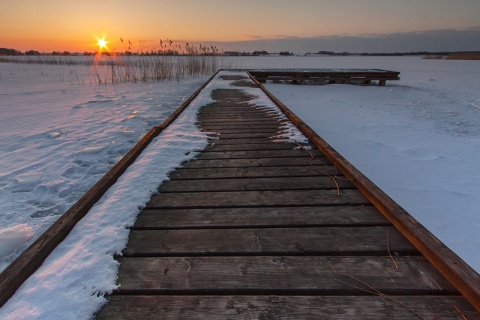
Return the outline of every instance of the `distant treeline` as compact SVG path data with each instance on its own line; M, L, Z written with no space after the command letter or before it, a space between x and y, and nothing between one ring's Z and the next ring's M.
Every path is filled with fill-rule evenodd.
M263 56L275 54L275 55L288 56L292 56L295 54L293 53L288 51L284 51L272 53L270 53L264 50L260 51L255 51L251 52L243 51L244 52L238 51L224 51L221 53L222 55L233 56Z
M135 52L127 51L114 53L117 55L151 55L155 56L162 55L213 55L236 56L265 56L269 55L292 56L295 54L289 51L271 52L264 50L250 52L244 51L220 51L212 47L212 50L206 50L207 47L199 45L200 51L194 47L186 45L187 52L180 52L176 50L164 50L140 52ZM480 56L480 51L438 52L423 51L409 52L381 53L360 53L340 52L326 51L322 50L314 53L308 52L304 56L313 55L338 56L423 56L434 59L440 58L455 59L478 60ZM99 54L96 52L85 52L81 53L77 52L72 53L68 51L54 51L50 53L41 53L35 50L30 50L23 52L9 48L0 48L0 56L18 56L22 55L31 56L41 55L60 56L82 55L89 56ZM103 52L104 55L112 55L113 53L105 52Z
M59 52L55 51L47 54L45 53L41 53L38 51L34 50L30 50L23 52L22 52L18 50L7 48L0 48L0 55L7 56L18 56L23 55L30 56L49 55L60 56L64 55L66 56L71 55L73 54L67 51Z
M211 50L204 50L205 46L200 46L201 51L187 45L187 49L192 48L192 50L188 50L185 52L180 52L177 50L168 50L156 51L152 50L143 52L134 52L130 51L120 52L115 52L114 55L147 55L145 56L154 55L213 55L240 56L264 56L272 54L276 54L284 56L290 56L295 54L288 51L284 51L276 53L270 53L264 50L262 51L247 52L233 51L217 51L216 48ZM41 53L35 50L31 50L24 52L15 49L5 48L0 48L0 55L6 56L37 55L66 56L77 55L83 55L87 56L96 55L98 52L82 52L84 53L64 51L62 52L56 51L49 53ZM114 53L106 52L101 53L105 55L111 55Z
M358 53L340 52L324 51L320 51L313 54L333 56L348 56L352 55L359 56L448 56L453 55L476 54L480 54L480 52L472 51L448 52L434 52L426 51L406 52L384 53ZM306 55L312 54L313 53L307 53Z
M186 45L185 51L181 51L169 49L144 51L138 52L127 51L121 52L101 52L100 55L111 56L115 55L130 56L178 56L182 55L189 56L187 55L206 56L219 55L220 53L216 51L216 47L208 50L203 46L196 47ZM39 51L31 50L23 52L15 49L5 48L0 48L0 56L93 56L99 54L98 52L82 52L56 51L45 53L46 52L40 53Z

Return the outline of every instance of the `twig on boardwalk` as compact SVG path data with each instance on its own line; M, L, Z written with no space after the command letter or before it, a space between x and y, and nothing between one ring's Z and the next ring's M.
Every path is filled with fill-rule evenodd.
M332 179L336 186L337 190L337 195L340 196L340 189L338 184L336 180L336 176L333 176Z
M353 181L353 179L351 179L344 177L340 177L336 175L339 173L337 166L334 166L335 170L336 171L334 175L325 173L317 169L313 162L309 162L311 166L313 166L320 172L327 176L331 177L335 177L335 179L338 179L348 181ZM324 162L317 158L313 158L315 159L312 159L325 166L331 166L331 164Z
M340 188L338 184L336 179L337 179L338 168L336 166L335 169L336 171L334 175L333 175L323 172L316 167L314 166L312 162L310 162L310 164L314 169L323 174L327 176L331 177L336 187L337 191L337 194L340 198ZM314 154L311 152L312 151L307 149L296 141L295 142L299 148L308 152L312 160L316 160L325 165L328 165L316 158Z
M305 150L308 152L311 158L311 159L315 159L315 156L310 150L304 149Z
M294 149L304 150L308 152L311 158L311 159L315 159L315 155L311 152L311 147L307 148L306 147L295 140L288 138L288 140L291 140L298 146Z
M388 253L395 266L396 269L398 269L398 265L395 260L391 253L389 243L389 231L387 230L386 240L387 248Z
M333 279L336 281L343 284L362 291L390 300L397 303L414 314L421 319L425 320L425 318L420 315L415 311L402 302L385 294L378 290L373 287L364 281L361 280L353 276L335 271L336 270L332 270L333 273L337 275L341 275L342 276L347 277L360 283L369 288L369 289L362 288L359 286L355 285L342 281L338 279Z
M327 173L320 170L310 162L310 165L316 170L322 174L324 174L326 176L331 177L333 181L335 184L337 191L337 195L340 196L340 189L338 184L336 180L336 175L331 175Z
M453 305L453 306L460 315L464 320L467 320L466 316L461 312L457 306Z
M217 146L218 148L218 144L213 143L211 144L204 149L204 151L210 151L216 148ZM199 151L201 151L200 149Z

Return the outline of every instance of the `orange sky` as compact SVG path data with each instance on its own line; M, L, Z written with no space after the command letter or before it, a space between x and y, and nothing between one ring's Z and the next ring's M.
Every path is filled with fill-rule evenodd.
M442 29L462 29L480 26L480 1L474 0L334 0L240 0L137 0L133 1L121 0L62 0L0 0L0 47L14 48L23 51L31 49L47 52L56 51L95 51L95 35L100 37L105 34L112 50L123 51L127 48L120 42L120 38L132 40L135 48L169 38L179 41L199 42L214 41L237 41L257 39L273 39L295 37L310 37L340 35L382 34Z

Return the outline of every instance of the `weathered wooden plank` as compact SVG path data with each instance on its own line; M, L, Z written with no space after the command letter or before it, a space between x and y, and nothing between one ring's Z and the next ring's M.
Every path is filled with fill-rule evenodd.
M221 139L237 139L242 138L240 139L247 138L270 138L275 136L279 133L278 132L274 132L274 133L270 132L266 132L246 133L229 133L222 132L222 133L217 136ZM206 131L208 130L204 130L202 131Z
M268 80L289 79L293 80L300 79L306 80L313 79L334 79L357 80L367 79L378 80L399 80L399 72L379 69L347 69L343 70L339 69L332 70L324 69L267 69L261 70L250 70L249 73L256 79Z
M268 130L266 129L274 130L274 129L278 131L280 130L279 124L278 123L274 123L272 124L240 124L236 125L234 124L230 125L226 124L226 125L221 124L215 125L214 124L210 125L203 125L202 124L201 129L207 131L216 131L221 133L225 131L226 132L231 132L235 130L244 130L242 131L249 130L247 131L254 130Z
M285 167L262 167L216 168L208 168L194 169L184 168L170 174L170 179L174 180L211 179L243 178L279 177L306 177L329 176L333 176L338 173L335 167L331 166L318 166L314 168L311 166L287 166Z
M336 190L292 190L290 191L249 191L227 192L206 192L184 193L163 193L152 196L151 200L147 206L151 208L168 207L166 208L177 207L191 208L212 207L241 207L264 206L300 206L323 205L361 205L369 203L363 195L356 190L342 190L339 197Z
M219 137L218 139L210 139L209 142L211 144L217 144L215 145L222 144L263 144L272 143L273 139L271 138L264 138L266 137L260 138L253 138L227 139L229 138L224 139Z
M268 114L264 111L260 110L235 110L220 108L213 110L205 111L201 111L196 119L200 120L208 120L213 119L211 120L222 119L250 119L254 118L269 119L276 119L279 117L278 114Z
M280 117L271 115L251 114L238 114L232 113L234 114L228 114L224 115L222 114L218 115L213 114L210 116L197 116L197 124L201 125L204 124L210 124L208 123L215 124L233 123L256 122L270 122L274 123L275 122L280 123L285 122L285 119Z
M180 209L154 209L144 210L138 217L134 228L207 228L278 227L347 226L391 225L389 221L372 206L332 206L316 207L283 207L237 208Z
M202 115L207 115L212 113L217 114L229 114L233 113L240 114L244 113L245 114L258 114L265 113L265 111L255 107L247 105L242 105L236 104L232 105L224 104L217 104L219 103L205 107L201 108L200 111Z
M291 150L297 147L297 145L289 143L277 143L269 142L271 143L257 144L237 144L233 145L229 144L212 144L203 150L203 152L214 152L235 151L241 151L264 150Z
M220 78L226 80L243 80L247 79L247 80L250 78L243 76L245 75L240 75L236 74L238 75L223 75L218 78Z
M231 126L248 125L252 125L256 124L261 125L269 124L274 125L280 125L283 121L278 119L268 118L266 115L262 118L253 118L239 119L235 117L229 119L221 118L223 119L210 118L206 119L200 118L197 119L197 123L201 126L206 125L214 125Z
M183 192L216 191L231 191L254 190L310 190L333 189L354 189L353 184L342 176L334 178L328 177L291 177L269 178L232 179L182 180L173 180L166 182L159 187L159 192Z
M281 123L290 121L283 114L277 111L259 110L254 111L237 111L233 112L225 111L219 111L215 113L210 113L200 114L197 118L198 121L207 123L211 121L214 122L244 122L255 121L262 122L266 121L277 122Z
M256 97L251 95L248 92L244 91L240 91L240 94L236 94L236 91L239 91L239 89L215 89L212 93L212 98L216 100L220 100L222 97L229 100L233 97L237 98L242 97L246 97L251 99ZM241 83L251 83L251 79L247 79L243 78L244 79L234 79L237 80L243 80L241 81L236 81L233 85ZM231 77L229 80L233 80Z
M321 154L323 159L325 157L317 150L302 150L272 150L264 151L260 150L256 151L239 151L219 152L203 153L198 156L197 155L197 159L224 159L261 158L279 158L302 157L315 157Z
M400 256L395 258L398 270L389 256L276 256L214 257L152 257L118 258L120 268L118 281L121 292L133 291L138 292L174 293L179 291L193 293L197 292L248 293L260 291L268 294L272 292L291 293L302 293L358 295L374 289L386 294L403 294L407 292L411 294L451 294L457 292L432 266L424 257L414 256L406 257Z
M230 167L273 167L284 166L282 167L291 166L318 166L331 165L329 160L325 157L318 156L314 159L308 156L303 157L281 158L257 158L235 159L223 159L201 160L190 161L183 164L183 167L188 168L207 168Z
M380 320L389 319L436 319L441 320L462 319L456 308L460 310L466 319L478 319L478 314L466 300L457 296L321 296L279 296L275 295L257 296L179 296L143 296L139 295L129 296L114 295L110 297L107 307L97 314L96 319L140 320L155 319L206 319L213 320L236 319L303 319L308 320L329 319L333 320L360 319Z
M206 125L226 125L235 126L247 124L260 124L258 125L267 124L281 124L287 121L286 119L281 120L281 119L270 117L266 115L262 116L258 115L257 117L253 118L252 117L246 118L240 118L232 116L231 118L226 117L221 119L217 118L209 118L211 117L205 119L204 117L198 118L196 123L201 126Z
M226 113L224 114L231 113L251 113L260 112L264 111L248 103L243 102L233 98L232 97L231 101L216 102L209 105L205 106L200 109L200 115L208 115L212 113L220 113L218 114Z
M127 248L122 252L124 256L166 256L219 255L243 255L247 254L268 255L339 255L388 255L388 247L392 255L414 255L418 254L416 249L392 226L376 226L374 227L332 227L310 228L266 228L244 229L206 229L184 230L132 230L130 234Z
M242 115L236 114L229 114L228 116L218 115L211 114L213 115L204 116L200 115L197 118L198 123L202 124L205 123L226 123L231 122L235 123L252 122L266 122L264 121L273 122L280 122L285 121L285 117L276 116L270 115L260 115L262 114L254 115L250 115L246 114Z
M298 144L294 140L277 138L270 136L257 137L253 136L252 138L231 138L227 135L219 134L211 135L208 143L213 144L257 144L280 143L285 143L290 144L294 147L298 147ZM316 149L316 146L311 148Z
M216 128L206 127L202 127L203 132L204 131L208 131L219 132L223 135L228 134L251 133L269 133L271 137L272 136L278 134L280 130L277 128L272 128L274 127L268 128L225 128L220 131Z

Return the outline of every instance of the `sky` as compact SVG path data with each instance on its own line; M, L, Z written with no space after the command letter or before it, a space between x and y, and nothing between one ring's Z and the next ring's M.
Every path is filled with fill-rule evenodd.
M23 51L32 49L45 52L58 51L96 51L96 38L105 37L111 49L118 51L127 50L125 43L119 39L131 40L133 49L139 49L143 46L152 46L167 38L179 42L214 44L220 49L245 51L262 50L272 51L315 52L322 50L359 52L370 51L393 52L401 44L402 51L463 51L480 50L480 0L321 0L168 0L81 0L41 0L0 0L0 47L12 48Z

